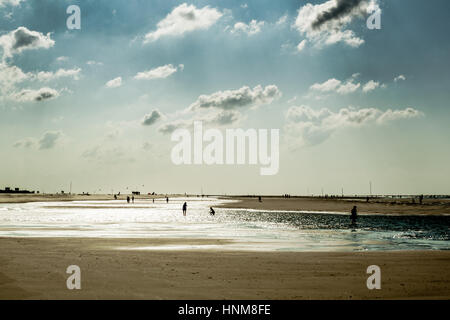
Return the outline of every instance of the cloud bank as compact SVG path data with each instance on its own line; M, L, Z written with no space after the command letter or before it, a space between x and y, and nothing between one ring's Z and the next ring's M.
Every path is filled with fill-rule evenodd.
M331 111L330 109L324 108L316 110L308 106L296 106L288 109L286 116L286 129L290 136L295 138L297 146L308 146L320 144L330 137L335 131L345 128L356 128L373 124L382 125L395 120L416 118L422 116L424 113L412 108L408 108L401 110L394 110L388 109L386 112L376 108L364 108L360 109L350 108L343 108L336 112Z

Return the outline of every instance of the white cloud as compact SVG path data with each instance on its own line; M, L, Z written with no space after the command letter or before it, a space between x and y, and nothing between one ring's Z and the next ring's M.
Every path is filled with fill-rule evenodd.
M55 72L46 72L42 71L37 74L36 77L39 81L48 81L61 78L64 77L73 77L73 79L78 80L79 78L79 74L82 70L80 68L77 68L73 69L60 69Z
M406 119L420 117L424 115L423 113L417 110L410 107L403 110L392 110L390 109L383 113L377 120L378 123L385 123L389 121L394 121L400 119Z
M178 69L171 64L166 65L162 66L146 71L137 73L134 78L134 79L143 80L149 80L153 79L166 78L175 73ZM181 70L185 69L183 64L179 65L179 69Z
M238 22L236 23L231 31L231 33L245 33L248 35L252 35L256 34L260 32L265 23L264 21L251 20L249 24L246 24L242 22Z
M88 61L87 60L86 64L92 66L96 66L94 65L100 66L104 64L101 62L99 62L92 60Z
M288 15L287 14L282 16L277 20L276 25L281 25L285 23L286 23L287 19L288 19Z
M216 9L206 6L202 8L198 8L193 5L189 5L184 3L176 7L162 20L158 22L156 30L145 35L145 42L155 41L164 36L178 36L197 30L206 30L214 24L224 15Z
M194 103L190 105L189 110L196 110L206 108L215 108L227 110L251 106L255 107L256 106L270 103L281 95L281 93L277 86L273 85L269 85L263 88L260 84L252 89L250 87L246 86L236 90L219 91L210 95L201 95Z
M377 2L379 0L331 0L316 5L308 3L300 8L294 26L299 32L318 47L329 45L341 42L353 47L357 47L364 43L364 40L355 35L352 30L346 29L349 24L357 18L361 18L367 15L367 13L375 8L379 9Z
M361 88L361 84L359 82L357 83L353 82L359 77L359 73L355 73L348 79L344 82L340 80L333 78L326 81L322 83L316 83L309 87L311 90L326 93L335 92L343 95L356 92L357 90ZM362 92L366 93L374 90L380 87L386 87L380 83L373 80L369 80L362 88Z
M12 94L11 98L14 100L22 102L30 102L34 101L39 102L52 99L59 97L60 93L56 90L51 88L45 87L46 88L41 88L36 90L28 89L24 89L17 93Z
M18 6L23 0L0 0L0 7L2 7L8 5L14 6Z
M218 126L227 126L234 125L244 119L241 113L235 110L215 110L211 112L205 114L204 109L202 112L198 112L194 114L194 116L189 119L178 119L164 123L157 130L163 134L170 134L177 129L184 128L189 128L193 126L194 121L202 121L204 126L212 126L216 128Z
M32 31L24 27L18 27L17 29L10 32L0 37L0 44L3 48L3 58L7 58L13 55L21 52L27 50L43 48L47 49L51 47L55 44L55 41L50 38L50 32L46 35L36 31Z
M331 111L330 109L324 108L316 110L308 106L296 106L288 109L286 116L286 130L291 138L299 146L320 144L327 139L336 131L345 128L356 128L368 125L378 124L379 125L395 120L416 118L422 116L423 113L412 108L407 108L403 110L390 110L385 111L375 108L364 108L360 109L350 108L343 108L336 112Z
M29 73L24 73L19 67L15 66L9 66L5 64L0 63L0 80L1 90L6 88L10 89L14 84L19 83L31 78L33 74Z
M69 58L66 56L61 56L57 58L56 61L59 62L63 62L68 61Z
M121 86L122 84L122 78L120 77L116 77L118 78L115 78L107 82L105 85L107 88L116 88Z
M341 81L333 78L328 80L323 83L316 83L311 86L310 89L319 91L324 92L329 92L337 90L340 86L341 85Z
M142 125L146 126L150 126L157 122L162 116L162 115L159 110L154 110L149 114L145 115L142 121Z
M359 84L361 83L354 83L350 80L349 80L345 83L340 85L338 89L337 88L337 93L342 94L347 94L355 92L361 85Z
M371 80L365 84L362 89L364 93L365 92L369 92L374 90L380 86L380 83L372 80Z
M407 78L403 75L400 75L394 78L394 82L403 81L407 80L405 79Z
M297 46L297 51L299 52L303 51L303 50L305 47L307 42L306 40L302 40Z

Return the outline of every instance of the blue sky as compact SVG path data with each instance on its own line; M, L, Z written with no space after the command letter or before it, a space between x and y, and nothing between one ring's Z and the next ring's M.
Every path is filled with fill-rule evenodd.
M64 1L0 0L0 52L3 57L0 66L0 144L3 163L0 169L0 186L20 186L52 192L67 189L71 180L76 192L125 191L130 188L161 192L198 192L202 188L209 193L321 193L322 187L326 193L367 193L370 180L376 193L448 193L450 151L448 147L449 92L450 82L448 29L449 1L399 0L395 1L363 0L347 14L330 19L317 30L310 25L318 16L345 1L139 1ZM165 129L169 125L189 128L194 120L217 117L225 114L231 117L227 123L210 122L218 128L280 128L280 172L275 176L259 176L259 169L252 166L174 166L169 159L173 143ZM73 3L81 8L81 30L68 30L66 9ZM381 9L381 30L370 30L366 28L367 6ZM226 100L238 93L251 100L248 104L224 107L215 100L218 96ZM189 107L199 101L202 94L212 107L187 112ZM18 31L35 41L18 47L15 36ZM157 115L151 125L142 125L144 116ZM260 92L272 85L277 89L272 96ZM193 19L183 20L186 14L193 14ZM36 95L44 94L45 98L36 100ZM24 75L18 80L17 69Z

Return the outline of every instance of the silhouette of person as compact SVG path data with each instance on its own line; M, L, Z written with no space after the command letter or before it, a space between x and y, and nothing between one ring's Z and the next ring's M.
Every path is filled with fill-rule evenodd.
M152 200L154 204L155 200L155 199L153 198Z
M114 199L117 200L117 195L114 195Z
M185 201L182 208L183 214L185 217L186 215L187 208L187 204Z
M351 211L351 215L350 217L352 221L352 224L356 223L357 215L357 206L354 206Z
M421 195L420 194L419 199L420 204L424 203L423 202L423 199L424 197L425 196Z
M170 198L166 197L166 203L170 202L169 201L169 199Z
M261 196L258 197L259 202L262 202Z
M134 203L134 196L132 196L132 203Z
M215 215L215 212L213 208L211 206L210 209L210 215L213 216Z
M130 203L130 198L131 197L127 196L127 203Z

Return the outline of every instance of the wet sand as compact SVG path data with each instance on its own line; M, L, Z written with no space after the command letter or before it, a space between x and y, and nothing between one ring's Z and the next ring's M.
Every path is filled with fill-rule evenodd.
M384 198L372 199L367 203L365 199L350 199L330 198L326 199L317 197L295 197L286 199L281 197L263 197L260 203L256 197L220 197L218 198L235 200L237 202L227 203L219 207L228 208L257 209L264 210L312 211L341 212L348 213L355 204L358 208L358 212L362 214L396 214L419 215L435 215L450 214L450 200L434 199L424 199L423 204L416 203L412 203L411 199L388 199ZM114 200L112 195L88 195L34 194L0 194L0 203L52 202L109 200ZM138 195L134 199L150 199L154 198L162 202L166 195L158 195L154 196L146 195ZM118 200L126 201L127 195L119 195ZM167 195L171 198L181 197L183 195ZM193 199L208 199L195 196L189 196Z
M210 250L198 251L152 251L116 250L117 247L137 247L155 245L187 243L184 239L106 239L55 238L40 239L0 238L0 299L450 299L450 251L361 252L355 253L234 252L230 251L223 252ZM366 268L373 263L381 267L381 290L368 290L366 286ZM78 265L81 269L81 290L67 290L65 269L70 265ZM220 244L222 240L188 240L188 242L207 244Z
M233 197L237 202L224 204L222 207L227 208L237 208L267 210L307 211L313 211L340 212L349 213L353 206L357 206L359 214L394 214L417 215L435 215L450 214L450 201L437 199L425 199L421 206L417 200L415 205L410 199L388 199L384 198L376 199L371 199L368 203L363 199L360 200L350 199L329 198L327 199L315 197L288 198L276 197L263 197L260 203L257 198L245 197Z

